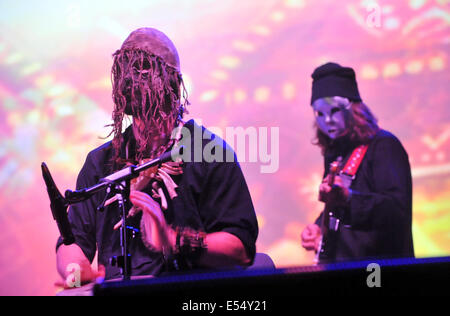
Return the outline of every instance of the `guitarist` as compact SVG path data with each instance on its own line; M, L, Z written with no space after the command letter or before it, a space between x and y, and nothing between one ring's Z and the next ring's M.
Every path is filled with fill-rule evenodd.
M319 189L319 200L325 203L325 210L314 223L307 225L301 234L302 246L307 250L316 251L319 263L350 260L401 257L414 257L412 234L412 190L411 171L407 153L398 139L390 132L380 129L376 119L361 99L358 89L354 69L347 67L343 67L335 63L327 63L317 68L312 75L313 80L311 104L314 112L316 133L315 144L321 148L325 165L325 173ZM330 182L329 166L339 158L343 159L339 165L340 170ZM322 247L325 240L325 254L321 255Z

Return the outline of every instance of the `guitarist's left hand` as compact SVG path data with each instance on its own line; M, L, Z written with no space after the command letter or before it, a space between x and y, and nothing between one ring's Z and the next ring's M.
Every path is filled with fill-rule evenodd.
M331 186L328 184L329 180L329 176L325 177L320 185L319 190L319 200L326 203L330 203L337 206L344 206L348 205L349 195L350 197L350 192L348 188L344 186L342 178L338 174L334 180L334 185Z

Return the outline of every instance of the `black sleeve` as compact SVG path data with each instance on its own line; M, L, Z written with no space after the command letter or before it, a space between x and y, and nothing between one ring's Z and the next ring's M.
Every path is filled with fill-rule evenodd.
M90 262L93 261L96 251L96 232L95 228L96 220L95 213L96 207L94 199L91 198L83 202L75 204L69 207L68 217L76 243L82 250ZM88 187L96 184L94 173L95 169L89 154L84 165L78 176L76 188L79 189ZM62 242L61 238L58 238L56 249L58 249Z
M205 190L201 205L200 213L207 232L215 232L220 231L227 232L236 236L241 240L249 256L253 262L256 251L255 245L258 234L258 225L254 208L249 191L239 164L236 162L216 162L210 164L205 185Z
M375 228L392 227L407 225L411 223L412 211L412 189L411 172L408 157L403 147L395 137L388 137L380 139L374 146L373 154L368 162L370 166L370 182L371 190L366 192L353 191L350 203L350 214L352 227L363 226L371 226Z

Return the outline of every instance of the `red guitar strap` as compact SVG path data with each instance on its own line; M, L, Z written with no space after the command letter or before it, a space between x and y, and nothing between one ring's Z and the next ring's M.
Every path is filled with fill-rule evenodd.
M342 173L354 179L358 170L359 167L367 151L368 147L368 145L361 145L355 149L348 160L341 172Z

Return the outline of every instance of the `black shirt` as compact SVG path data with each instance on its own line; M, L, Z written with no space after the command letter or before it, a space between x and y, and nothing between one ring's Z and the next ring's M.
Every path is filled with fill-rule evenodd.
M194 137L191 137L191 162L183 162L183 174L174 177L174 181L178 184L177 192L178 196L172 200L168 199L168 209L163 212L168 224L174 226L190 227L197 230L202 230L208 233L221 231L230 233L238 237L242 242L249 256L253 260L255 253L255 244L258 233L258 227L255 213L250 194L242 172L233 151L225 142L191 120L184 125L192 135L210 135L201 141L201 147L216 150L223 150L223 157L233 157L234 162L200 161L194 160L194 150L199 148L198 143L194 144ZM68 216L77 245L81 248L88 259L92 262L98 247L98 263L106 266L106 279L120 277L120 269L108 264L110 258L121 254L119 230L113 230L113 226L120 220L121 216L117 202L105 207L103 211L97 211L97 207L101 204L105 197L106 192L100 192L87 201L70 206ZM89 187L98 183L100 179L111 173L112 143L108 142L88 154L86 161L77 179L77 189ZM162 254L149 251L144 245L139 233L129 241L129 251L132 256L132 275L158 275L165 269ZM138 228L142 213L126 221L128 225ZM133 135L131 126L124 133L125 142ZM57 246L61 245L60 239Z
M408 156L400 141L393 134L381 129L371 141L366 154L350 187L353 192L348 207L340 210L340 225L336 238L335 261L350 260L401 257L414 257L412 234L412 188L411 171ZM327 175L330 164L340 155L346 161L357 146L344 138L336 143L325 155L325 176ZM320 225L320 216L316 223Z

